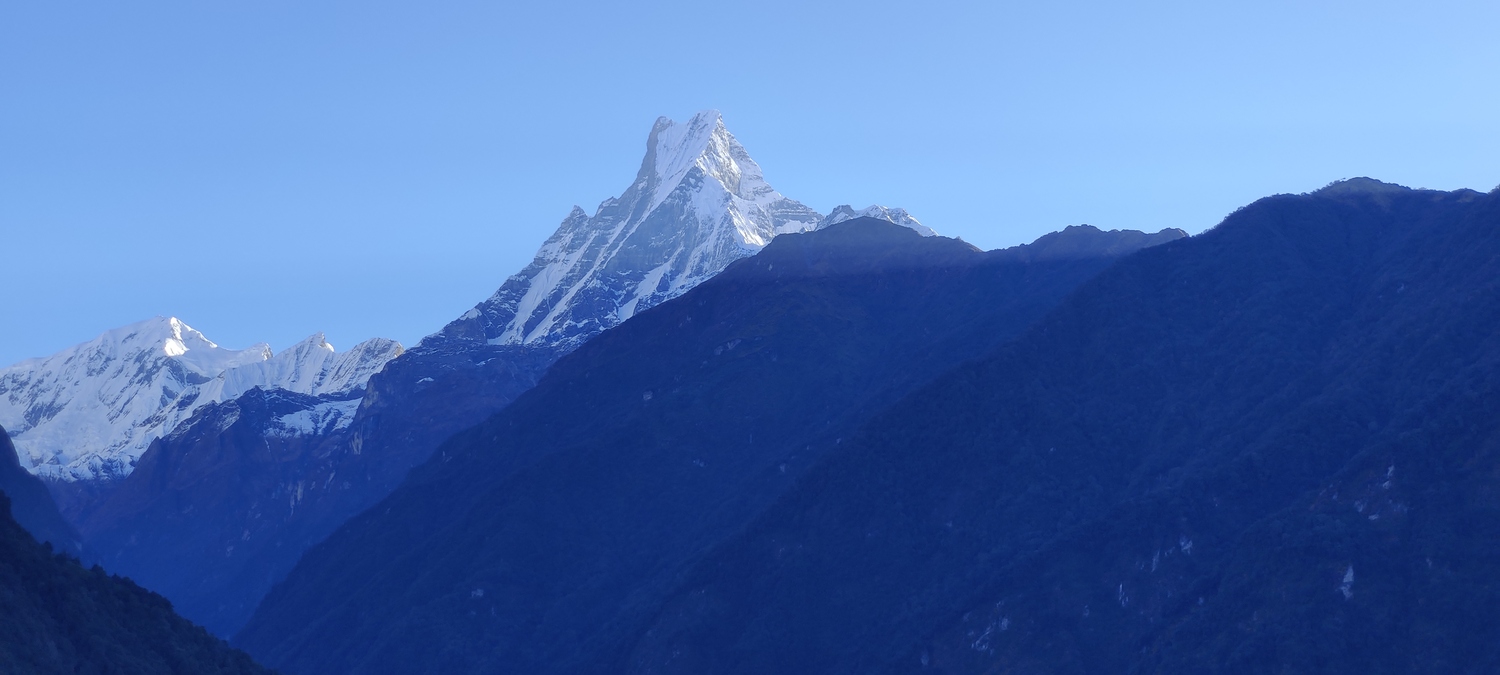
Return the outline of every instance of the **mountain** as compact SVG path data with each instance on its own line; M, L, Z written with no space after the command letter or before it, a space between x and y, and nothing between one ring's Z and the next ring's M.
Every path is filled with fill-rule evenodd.
M1156 233L1110 230L1109 237L1098 236L1098 229L1087 225L1078 225L1045 235L1033 242L1013 248L1015 254L1035 261L1083 259L1124 255L1135 251L1189 236L1184 230L1174 228L1166 229Z
M591 217L576 207L527 267L512 277L490 298L423 341L403 370L423 372L415 381L437 381L453 369L469 379L514 378L474 397L473 407L424 428L456 431L492 412L530 385L549 362L600 332L715 275L733 261L753 254L779 233L806 231L857 215L879 217L932 234L904 210L872 207L856 212L843 206L829 219L773 190L741 144L729 133L717 111L702 111L682 125L663 117L654 124L637 178L619 197L605 200ZM24 467L53 482L107 482L125 477L152 441L170 432L203 405L227 401L257 386L315 395L344 393L358 388L404 351L397 342L377 338L338 355L320 333L275 355L264 343L244 350L225 350L176 318L159 317L113 330L49 357L27 360L0 370L0 423L10 428ZM382 381L386 398L403 399L416 382ZM474 372L495 358L508 362L499 372ZM411 454L421 460L430 446Z
M86 571L73 559L41 546L10 515L10 499L0 494L0 672L13 673L60 674L69 673L174 674L268 674L247 656L174 614L169 603L128 580L105 574L98 566Z
M715 276L733 262L754 254L779 234L811 231L832 223L801 203L785 198L766 182L762 170L725 126L718 110L700 111L684 124L660 117L652 127L635 181L618 197L605 200L591 217L576 206L525 269L507 279L495 294L420 343L372 378L350 441L372 462L371 497L360 509L389 493L411 468L426 460L442 440L489 417L534 385L554 361L600 333ZM864 210L925 234L932 232L902 210L875 206Z
M590 217L577 205L542 247L531 264L510 279L490 298L444 328L430 340L458 339L484 341L495 345L537 345L570 349L638 312L673 297L723 270L729 263L756 252L778 234L812 230L821 216L801 203L783 197L766 182L761 169L726 128L718 111L703 111L682 125L660 117L648 136L646 154L634 182L618 197L605 200Z
M17 522L39 541L51 544L54 549L77 555L81 552L81 539L77 532L63 519L46 487L41 480L27 472L21 467L14 448L5 430L0 427L0 491L9 497L11 514Z
M347 392L363 385L370 375L401 352L401 345L387 340L372 340L340 355L318 334L291 349L275 354L264 343L244 350L225 350L176 318L158 317L110 331L49 357L27 360L0 370L0 423L9 428L23 465L33 473L53 481L109 481L125 477L152 441L168 433L200 406L234 397L255 386L276 387L307 393Z
M819 220L814 229L824 229L832 225L854 219L866 217L879 219L911 229L923 236L935 236L936 232L921 223L904 209L898 208L889 208L878 205L874 205L857 210L848 205L839 205L828 215Z
M227 370L213 381L200 386L199 404L231 400L254 388L277 389L314 396L345 394L362 388L370 377L403 352L404 348L396 341L380 338L374 338L358 344L346 352L338 353L321 331L265 360Z
M576 208L523 271L507 279L495 295L371 375L361 398L296 388L313 398L259 392L224 377L226 388L249 393L200 408L140 457L137 471L112 494L98 497L77 522L89 546L111 570L126 574L169 597L183 614L223 636L238 630L263 594L293 566L305 550L386 496L446 438L486 419L534 385L555 360L601 332L712 277L734 261L754 254L779 233L812 230L822 216L776 192L715 111L707 111L680 125L664 118L653 126L636 180L617 198L606 200L591 218ZM257 374L256 384L288 382L270 362L231 372ZM319 353L319 335L283 354ZM304 421L298 433L288 433L288 418ZM922 227L898 208L904 225Z
M180 614L220 635L233 634L274 582L283 577L306 546L340 524L323 520L340 496L355 492L368 481L358 454L345 453L359 400L357 394L311 396L278 388L254 388L235 398L199 408L194 416L157 441L141 457L134 472L84 515L78 525L91 553L111 572L124 575L170 599Z
M766 181L761 169L725 126L718 110L700 112L683 124L659 117L647 137L645 154L635 180L619 197L604 200L592 217L576 206L525 269L507 279L495 294L420 343L372 379L351 443L379 461L370 505L393 489L409 469L426 460L441 441L497 412L534 384L555 360L605 330L716 275L734 261L752 255L778 234L813 230L822 218L817 212L776 192Z
M687 571L626 654L603 670L627 673L911 673L1488 672L1500 665L1500 599L1493 583L1500 481L1500 333L1500 193L1417 191L1366 180L1257 201L1201 236L1137 253L1090 281L1018 339L914 392L853 434L754 522Z
M695 560L736 534L875 413L933 376L1003 343L1117 258L1035 260L1027 250L983 252L954 239L926 237L884 221L862 217L810 233L787 234L692 289L603 333L557 361L536 385L490 419L448 440L393 493L305 553L292 573L268 595L235 642L285 672L579 672L597 670L627 648ZM1088 230L1103 242L1138 236Z
M55 480L82 480L127 476L134 460L161 431L161 421L181 395L231 369L271 358L270 348L262 344L243 350L225 350L176 318L159 317L108 331L90 341L44 358L30 359L0 370L0 423L9 429L22 463L30 472Z

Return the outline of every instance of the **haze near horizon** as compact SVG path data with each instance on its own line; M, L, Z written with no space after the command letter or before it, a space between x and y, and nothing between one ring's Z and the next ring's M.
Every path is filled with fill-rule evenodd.
M1490 4L1450 2L1414 9L1393 3L1265 4L1232 8L1156 2L1143 10L1090 2L1036 7L1017 4L762 3L753 10L681 3L642 8L580 3L514 9L469 2L412 8L390 3L333 3L317 7L274 3L12 6L0 11L0 64L10 95L0 110L0 233L12 272L0 298L11 330L0 344L0 365L51 353L151 315L175 315L227 348L268 341L278 351L319 330L342 350L375 335L412 344L486 297L527 262L575 203L587 210L626 189L636 172L652 121L716 107L779 192L825 213L838 204L901 206L939 232L989 249L1021 243L1069 225L1200 232L1243 204L1272 193L1310 191L1339 178L1365 175L1414 187L1491 189L1496 182L1497 44L1484 33L1500 11Z

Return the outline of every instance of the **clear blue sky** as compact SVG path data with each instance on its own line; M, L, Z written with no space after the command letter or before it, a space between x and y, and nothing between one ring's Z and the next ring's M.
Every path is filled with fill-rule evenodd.
M788 2L598 3L204 1L6 2L0 10L0 364L55 351L112 327L159 314L178 316L226 347L266 341L279 349L319 329L342 349L376 334L412 343L487 296L525 263L575 202L590 210L632 182L652 120L716 107L781 192L823 211L842 203L902 205L939 231L994 249L1069 225L1202 231L1242 204L1271 193L1307 191L1358 174L1420 187L1492 189L1500 180L1500 2L1269 2L1039 3Z

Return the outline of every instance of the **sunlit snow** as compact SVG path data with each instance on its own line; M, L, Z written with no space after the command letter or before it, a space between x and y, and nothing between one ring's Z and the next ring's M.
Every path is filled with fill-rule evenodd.
M850 214L831 222L809 207L781 195L766 182L761 168L727 129L718 111L702 111L683 124L661 117L653 127L647 142L647 152L634 183L619 197L603 201L592 217L576 206L524 270L508 279L496 294L430 338L483 335L489 343L570 348L648 308L679 295L725 269L730 263L759 251L779 234L805 232L853 217L867 215L887 219L929 236L933 232L902 210L875 206L860 210L839 207Z
M277 387L306 394L343 393L361 386L389 360L402 352L399 343L376 338L338 355L320 333L278 354L263 344L242 350L223 349L176 318L159 317L106 332L94 339L47 357L23 361L0 371L0 422L10 434L23 466L35 474L64 481L124 477L153 440L165 435L205 404L233 399L253 387Z

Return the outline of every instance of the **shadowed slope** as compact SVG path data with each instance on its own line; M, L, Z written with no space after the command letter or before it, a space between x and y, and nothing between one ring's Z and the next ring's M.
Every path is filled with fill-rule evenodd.
M643 673L838 673L1359 672L1488 672L1500 658L1500 603L1492 579L1500 510L1493 497L1500 484L1500 335L1500 195L1432 192L1358 183L1312 194L1261 199L1199 238L1139 253L1091 281L1025 335L982 361L960 367L891 408L813 470L741 535L700 562L650 625L617 671Z
M80 537L62 517L44 483L21 467L15 450L5 429L0 426L0 491L10 496L12 516L37 540L50 543L59 550L77 555L81 552Z
M862 218L810 234L787 235L677 299L644 312L559 361L537 387L487 422L450 440L395 493L307 554L288 580L270 594L236 642L291 672L605 672L685 571L704 551L735 533L867 417L938 372L986 352L1023 328L1114 258L1035 262L1024 252L983 253L957 240L924 237L886 222ZM1102 240L1126 235L1093 231Z
M107 575L98 567L86 571L74 560L41 546L10 517L10 501L0 495L0 671L8 673L95 673L196 675L267 673L245 655L173 613L169 602L125 579Z

